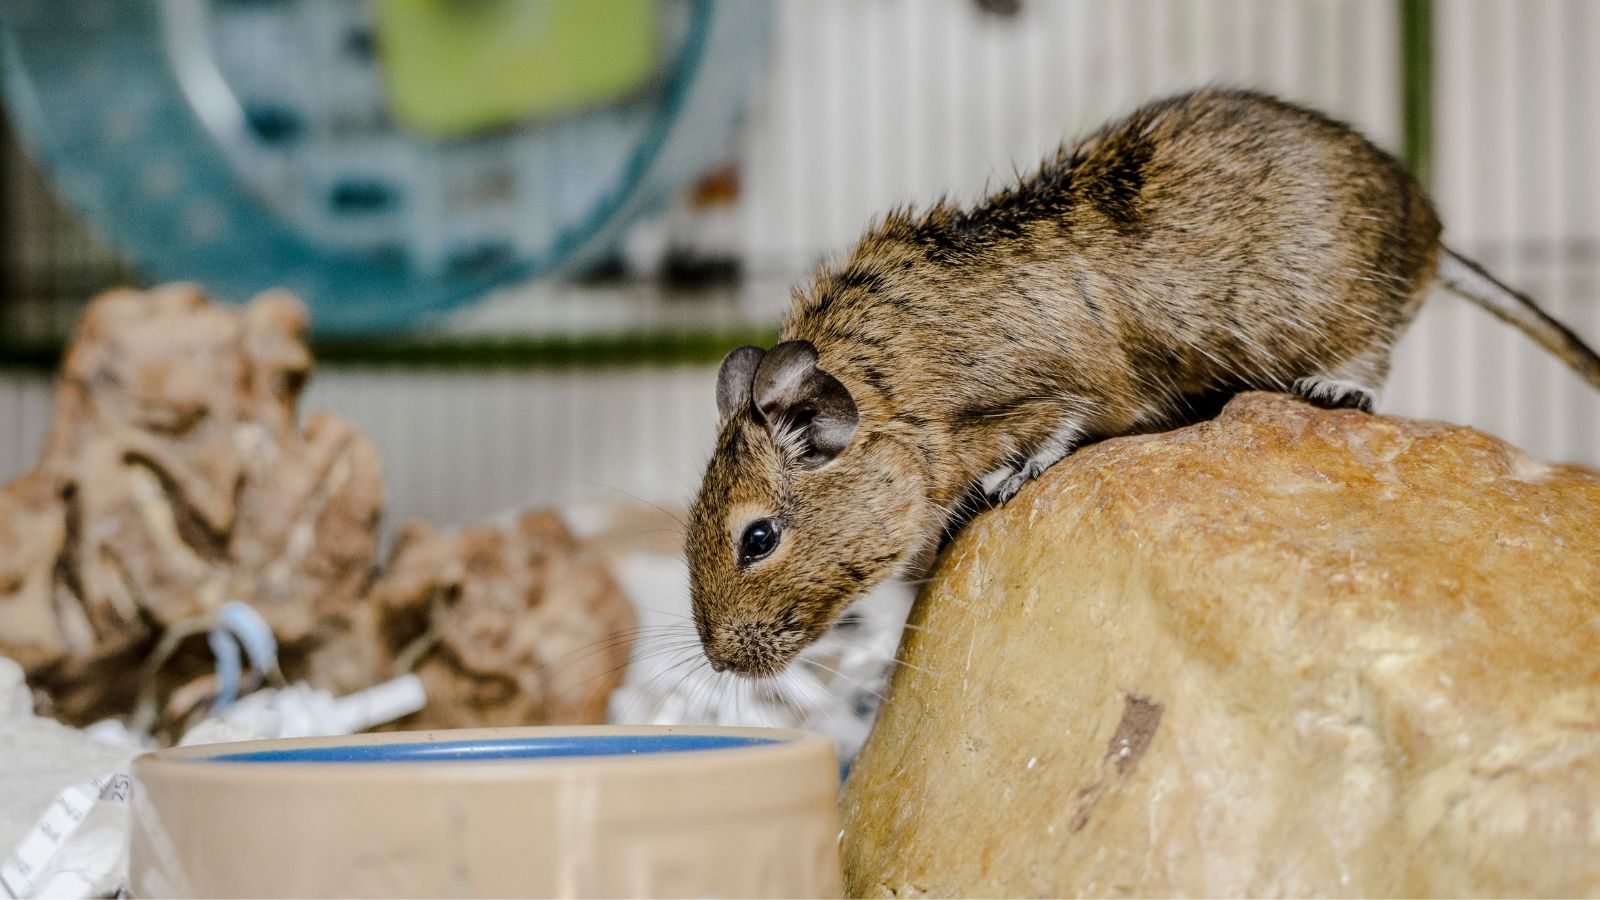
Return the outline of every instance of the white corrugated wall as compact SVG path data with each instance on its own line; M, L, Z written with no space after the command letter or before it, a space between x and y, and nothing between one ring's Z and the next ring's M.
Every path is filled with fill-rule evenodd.
M1015 18L982 13L971 0L787 0L781 3L773 60L739 153L745 170L739 233L752 279L743 301L757 317L781 309L789 285L822 255L845 248L871 216L894 204L950 195L966 199L1034 162L1065 135L1083 131L1145 99L1190 85L1215 82L1263 87L1341 115L1393 149L1401 134L1399 19L1394 0L1026 0ZM305 405L346 414L373 436L386 460L392 520L423 516L440 523L465 523L520 504L630 494L658 501L682 499L696 482L711 434L713 366L652 369L549 371L323 367L316 375ZM1579 332L1600 343L1600 107L1600 6L1587 0L1450 0L1435 4L1434 186L1450 240L1537 296ZM1385 410L1477 425L1546 457L1600 463L1600 396L1512 331L1462 302L1442 295L1431 302L1399 351ZM29 466L48 423L48 379L0 373L0 479ZM479 311L466 322L517 323L517 291L494 314Z

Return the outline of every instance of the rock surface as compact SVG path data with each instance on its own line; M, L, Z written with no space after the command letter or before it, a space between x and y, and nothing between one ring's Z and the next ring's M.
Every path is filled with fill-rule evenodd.
M1535 462L1514 448L1467 428L1314 409L1284 396L1252 394L1236 398L1217 420L1167 434L1110 440L1081 450L1001 508L981 516L949 547L913 615L890 699L843 795L846 879L852 895L1579 895L1600 893L1600 471Z

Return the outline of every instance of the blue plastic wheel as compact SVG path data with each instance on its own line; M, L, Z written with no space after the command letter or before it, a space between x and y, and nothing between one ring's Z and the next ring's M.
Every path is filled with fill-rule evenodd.
M307 301L319 334L360 334L414 327L499 285L592 264L614 248L628 224L665 202L725 152L759 65L772 9L768 0L660 0L658 68L644 90L605 105L456 138L423 137L403 129L387 114L368 4L337 0L0 0L5 105L22 140L61 194L143 271L155 278L195 280L223 299L243 300L266 288L285 286Z

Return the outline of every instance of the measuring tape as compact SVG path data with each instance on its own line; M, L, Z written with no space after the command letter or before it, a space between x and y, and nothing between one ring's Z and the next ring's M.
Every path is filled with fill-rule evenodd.
M65 842L80 826L92 808L99 802L127 804L131 791L131 780L127 774L111 773L66 788L60 792L28 833L22 839L11 856L0 864L0 886L10 898L34 897L37 880ZM73 873L62 873L45 885L42 894L86 896L92 886Z

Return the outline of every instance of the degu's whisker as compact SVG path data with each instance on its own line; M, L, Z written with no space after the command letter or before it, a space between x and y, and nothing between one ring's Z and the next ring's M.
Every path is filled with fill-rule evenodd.
M675 641L668 643L627 644L619 643L604 647L593 648L588 652L576 657L554 659L545 664L546 670L559 672L584 667L592 662L596 657L628 646L628 652L621 662L625 666L629 660L642 658L663 647L673 648L692 645L698 646L696 642L684 641Z
M899 627L905 629L910 630L929 635L933 637L944 637L943 633L926 627L908 622L903 622Z
M609 489L655 509L670 517L682 527L687 528L687 523L675 513L653 502L644 499L626 490L607 483L594 481L585 481L579 483Z
M830 691L827 686L808 674L794 669L790 669L781 674L787 679L777 690L780 701L790 708L802 722L809 718L809 714L796 704L797 698L791 698L786 688L791 687L804 692L821 691L822 702L835 702L842 699L838 694Z
M597 678L605 676L639 663L656 659L665 656L675 656L681 653L698 650L698 644L694 642L680 642L654 647L641 653L634 653L629 659L611 667L605 672L591 678Z
M692 622L692 616L686 613L673 610L664 610L639 602L635 601L634 605L638 608L655 614L672 617L687 622Z
M849 682L864 691L876 697L882 702L887 702L887 698L882 694L856 679L817 660L808 657L800 656L797 660L817 667Z
M939 678L938 674L932 670L907 661L897 656L886 655L869 647L863 646L853 648L853 652L863 653L873 659L881 661L893 666L901 666L927 675L934 678Z
M554 695L558 698L564 698L576 694L595 682L626 671L637 662L653 659L663 656L670 656L699 649L697 644L656 648L643 654L636 655L568 686Z
M547 661L545 665L553 665L559 662L569 662L568 657L586 652L599 652L642 639L648 639L656 635L670 636L682 626L638 626L636 627L613 632L600 639L578 646Z
M652 697L650 690L658 681L682 668L695 662L700 658L698 652L684 652L684 658L661 669L634 690L633 701L648 702ZM673 683L673 688L654 698L656 702L650 712L649 718L653 719L660 709L666 697L670 697L684 680L695 672L692 666ZM619 710L619 715L626 715L632 710Z

